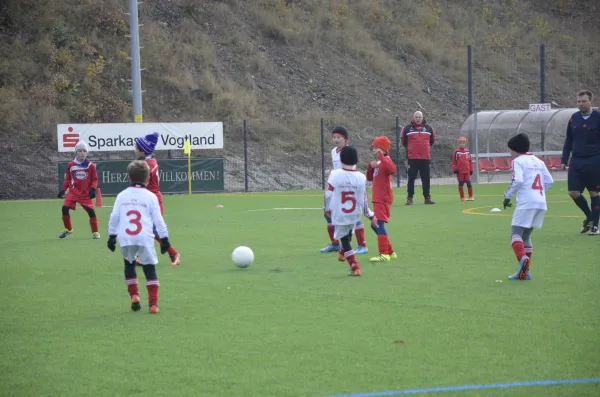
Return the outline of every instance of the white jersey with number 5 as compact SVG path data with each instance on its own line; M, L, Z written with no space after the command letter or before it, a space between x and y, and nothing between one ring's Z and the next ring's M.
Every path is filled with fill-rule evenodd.
M168 237L167 227L161 213L157 197L143 186L130 186L119 194L116 199L110 218L108 226L108 231L109 235L117 235L118 242L121 247L128 246L137 246L150 247L154 249L154 238L153 227L156 226L157 233L161 238Z
M369 218L373 217L373 213L368 206L368 201L366 189L366 176L362 173L356 170L337 169L331 172L328 181L328 188L325 193L325 209L331 211L332 225L353 225L360 220L363 214Z
M516 209L536 209L547 210L546 197L546 191L553 185L553 179L543 161L531 154L524 154L515 158L512 163L512 184L505 193L505 198L510 198L514 195L517 194Z

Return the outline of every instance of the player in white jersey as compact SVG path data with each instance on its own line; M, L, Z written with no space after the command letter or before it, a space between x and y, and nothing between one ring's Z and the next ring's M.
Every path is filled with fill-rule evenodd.
M529 271L533 248L531 241L531 234L534 228L542 228L544 217L547 210L546 197L546 191L553 185L553 179L543 161L529 153L530 141L526 134L521 133L509 139L508 144L513 159L512 166L512 181L511 185L504 194L504 208L512 206L511 199L513 195L517 194L516 207L512 218L511 239L511 244L519 265L519 270L508 278L512 280L530 280L531 276Z
M160 248L163 255L170 247L167 227L161 213L157 197L145 187L149 177L149 168L146 161L136 160L128 165L127 171L131 185L117 196L110 218L108 226L109 239L107 245L110 250L114 252L118 240L125 265L125 280L131 299L131 309L137 312L141 309L136 268L136 258L138 258L145 274L150 314L159 313L158 302L159 282L155 266L159 263L154 245L154 226L161 240Z
M371 220L372 227L378 228L377 220L368 205L368 200L366 188L366 176L355 169L358 162L358 155L356 149L351 146L344 146L340 153L342 168L332 171L328 179L328 187L325 193L325 209L334 227L334 238L341 241L342 246L340 251L350 266L351 270L350 276L361 276L360 267L351 246L352 235L357 223L361 218L363 214Z
M348 132L344 126L336 126L332 131L332 139L334 147L331 151L332 169L328 171L328 175L333 170L341 169L342 165L340 157L341 150L348 145ZM343 256L340 250L339 241L334 238L333 233L334 228L330 218L325 214L324 214L327 224L327 228L330 239L330 243L324 248L319 251L322 253L340 251L338 259L341 261L345 261ZM355 254L366 254L368 251L366 244L364 226L362 220L359 220L355 227L355 233L357 238L358 244Z

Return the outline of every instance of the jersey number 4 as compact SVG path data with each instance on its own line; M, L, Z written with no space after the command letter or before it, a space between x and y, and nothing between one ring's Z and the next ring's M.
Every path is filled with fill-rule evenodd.
M541 175L539 174L537 174L531 187L534 190L539 190L540 195L543 196L543 186L541 182Z
M129 219L129 223L135 226L135 228L134 229L126 228L125 231L128 235L133 236L137 235L142 231L142 227L141 220L142 216L140 212L136 210L131 210L126 213L126 215Z
M347 203L347 202L351 202L351 206L350 208L346 208L342 207L342 212L347 213L351 213L355 211L357 204L356 200L354 196L355 193L351 191L343 191L345 192L341 192L341 197L342 205L343 205Z

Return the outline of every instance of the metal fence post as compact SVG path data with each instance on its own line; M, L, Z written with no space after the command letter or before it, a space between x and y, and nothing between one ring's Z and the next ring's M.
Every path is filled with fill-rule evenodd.
M467 64L468 84L468 115L472 114L473 110L473 73L472 50L472 46L468 44L467 49L467 60L468 66Z
M479 183L479 156L478 135L478 119L477 110L475 110L474 113L474 129L475 159L475 183Z
M248 192L248 153L247 148L247 121L243 119L243 131L244 153L244 176L245 192Z
M395 121L396 143L396 162L397 166L396 177L397 187L400 187L401 179L399 170L401 165L400 158L400 133L399 118L397 115Z
M540 103L545 103L546 99L546 82L545 59L545 45L542 43L539 47L540 63Z
M324 120L322 117L320 120L320 127L321 149L321 172L322 186L322 190L326 189L325 188L325 152L324 131Z

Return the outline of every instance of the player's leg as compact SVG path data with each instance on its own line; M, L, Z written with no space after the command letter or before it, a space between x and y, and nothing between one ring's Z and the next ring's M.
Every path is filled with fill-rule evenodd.
M464 180L466 183L468 191L468 201L474 201L472 182L471 176L470 173L465 173L464 178Z
M354 232L356 236L358 246L355 252L355 254L359 255L361 254L365 254L369 251L368 250L366 245L365 230L364 224L362 220L359 220L356 224L354 230Z
M390 254L394 251L390 251L391 246L385 225L389 220L389 213L386 208L386 204L382 203L374 203L374 210L375 216L378 221L378 227L373 229L377 235L378 241L378 247L379 255L374 257L370 258L370 262L389 262L391 258Z
M568 194L584 214L586 218L583 223L579 233L586 233L593 227L592 212L585 197L581 194L585 187L582 172L580 165L572 163L568 170Z
M408 164L409 168L408 169L407 192L407 200L405 205L413 205L414 187L415 181L419 170L418 167L418 160L409 159Z
M138 312L141 308L140 302L135 260L137 250L137 246L126 246L120 248L124 259L124 271L125 281L131 301L131 309Z
M353 251L351 246L352 230L348 233L340 238L342 248L344 252L344 256L350 267L351 271L348 276L353 276L357 277L361 276L361 272L359 264ZM347 229L347 227L338 228L340 233ZM352 228L355 225L351 225Z
M100 239L99 228L98 223L98 219L95 212L92 199L89 199L89 202L87 201L83 203L81 201L80 203L89 216L89 223L91 228L92 234L93 239Z
M327 231L330 238L330 242L327 246L320 250L321 253L335 252L340 250L339 241L336 239L334 237L335 226L332 223L332 221L330 217L324 211L324 218L326 219L327 225Z
M589 232L589 236L600 235L599 227L600 215L600 156L595 157L597 158L590 159L590 163L586 168L585 179L586 183L586 187L590 195L591 213L592 228Z
M59 238L64 238L73 232L72 226L69 211L72 207L66 198L65 200L62 207L62 219L64 227L63 231L60 233Z
M461 201L465 201L464 190L464 186L465 182L459 179L458 186L459 195L461 200Z
M138 247L138 257L141 265L142 265L146 280L146 286L148 294L148 300L149 310L151 314L155 314L160 311L158 307L159 291L160 285L156 271L156 266L158 263L158 258L154 247Z
M535 214L535 210L519 210L517 209L513 215L513 220L511 228L511 246L516 258L519 263L519 269L514 274L507 277L512 280L524 280L529 279L529 266L530 258L526 255L523 237L525 230L529 230Z
M420 173L422 184L423 193L424 199L424 204L435 204L435 202L431 200L430 187L430 160L420 160L421 164L420 169Z
M181 259L180 255L176 249L171 245L167 252L169 256L171 261L170 265L172 266L176 266L180 265L180 261ZM157 232L155 227L153 227L153 231L155 238L156 241L160 244L161 240ZM161 210L161 215L164 215L164 206L162 200L160 200L159 202L160 212Z

